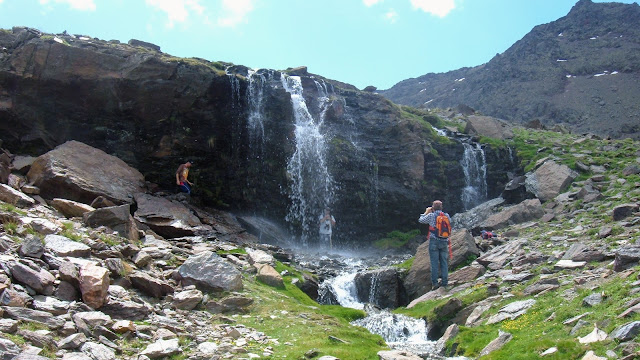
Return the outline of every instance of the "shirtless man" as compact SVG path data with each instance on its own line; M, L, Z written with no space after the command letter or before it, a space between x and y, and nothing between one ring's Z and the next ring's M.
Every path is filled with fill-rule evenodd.
M179 187L180 191L189 194L191 193L191 186L193 185L188 179L189 170L192 165L188 160L187 162L179 166L176 172L176 183Z

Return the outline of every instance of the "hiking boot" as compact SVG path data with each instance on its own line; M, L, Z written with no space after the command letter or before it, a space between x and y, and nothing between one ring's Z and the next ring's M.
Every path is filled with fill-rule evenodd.
M431 290L432 291L434 291L438 289L439 287L440 289L440 285L432 285Z

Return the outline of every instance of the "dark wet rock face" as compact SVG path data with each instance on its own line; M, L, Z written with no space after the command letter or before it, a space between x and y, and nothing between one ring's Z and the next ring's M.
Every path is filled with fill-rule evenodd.
M291 95L283 85L283 77L299 76L308 110L317 122L322 118L321 132L326 139L326 166L333 180L330 201L339 226L335 235L339 241L356 241L373 233L383 234L395 229L415 227L416 211L436 199L442 200L450 214L464 210L459 191L465 186L460 160L465 152L461 143L436 136L426 121L406 112L375 93L358 91L352 86L297 70L287 74L269 70L250 71L246 67L225 65L196 59L180 59L160 52L150 44L129 45L92 40L90 44L78 38L58 35L70 45L63 45L29 29L17 28L0 36L0 44L7 49L0 66L0 116L5 120L0 125L0 138L4 145L22 154L40 155L60 145L68 162L63 163L51 154L32 163L28 178L39 186L44 199L59 197L91 204L99 194L116 204L133 202L132 197L143 184L142 173L152 189L175 190L175 168L187 160L193 163L189 179L194 182L194 195L209 205L239 209L272 221L297 233L306 226L309 237L316 237L315 218L327 199L308 201L304 220L287 218L292 209L292 173L287 164L296 150L295 133L296 127ZM515 165L504 162L506 151L486 148L488 197L497 197L508 180L507 174ZM111 170L110 155L141 171L127 176ZM71 177L58 181L57 173L81 165L84 170L75 182ZM84 150L75 142L65 143L72 138L101 150ZM87 188L82 180L99 175L103 182L91 180Z

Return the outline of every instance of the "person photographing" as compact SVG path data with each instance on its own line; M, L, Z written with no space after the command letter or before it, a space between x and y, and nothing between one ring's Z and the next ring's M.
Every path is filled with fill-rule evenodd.
M452 256L449 237L451 236L451 222L449 214L443 212L443 205L441 201L437 200L433 202L432 206L427 208L424 213L420 215L419 223L429 225L429 231L427 239L429 242L429 254L431 266L431 278L432 290L442 287L448 287L448 261L450 256ZM438 281L440 277L440 284Z

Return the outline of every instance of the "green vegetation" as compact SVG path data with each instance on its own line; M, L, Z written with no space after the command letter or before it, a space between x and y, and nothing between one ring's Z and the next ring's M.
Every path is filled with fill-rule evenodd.
M374 246L379 249L385 250L387 249L404 247L409 241L414 238L420 234L420 230L416 229L405 233L397 230L388 233L386 237L378 240L374 242Z
M5 232L10 235L13 235L17 233L18 225L16 222L10 221L3 221L3 227Z
M366 316L363 311L331 305L319 305L291 283L291 279L298 275L284 276L285 289L277 289L252 281L245 281L245 290L249 296L255 299L250 316L242 318L241 323L264 332L270 336L279 339L278 344L274 344L275 358L298 359L303 359L305 353L311 349L315 349L320 356L329 355L345 359L377 359L377 352L386 348L381 337L369 333L366 329L350 325L349 322ZM279 263L276 268L281 269L293 270ZM332 340L329 336L343 340L347 343Z
M63 225L63 229L60 234L61 235L66 237L72 240L80 243L83 237L75 232L75 230L74 223L70 222L64 222Z
M400 269L404 269L409 270L413 264L415 257L412 257L407 260L399 264L393 265L396 267Z
M27 214L28 213L24 211L11 204L3 202L0 202L0 210L6 211L11 213L15 213L20 215L22 216L26 216Z

